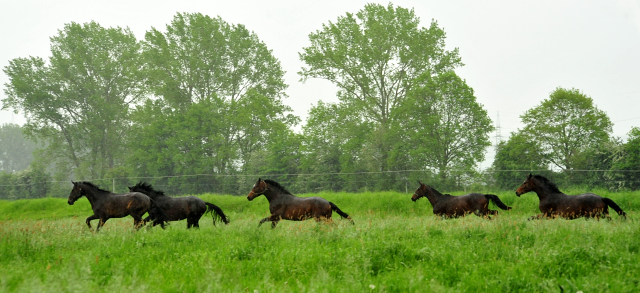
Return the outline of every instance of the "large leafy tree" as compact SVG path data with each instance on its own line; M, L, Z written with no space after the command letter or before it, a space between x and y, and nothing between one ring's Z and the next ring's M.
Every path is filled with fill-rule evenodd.
M512 132L508 140L500 142L497 146L495 158L491 170L494 179L499 187L505 189L510 189L517 188L530 173L541 174L546 176L551 173L548 167L548 163L541 147L537 140L533 140L520 132Z
M241 24L231 25L219 17L214 18L198 13L178 13L163 32L153 28L145 34L144 51L148 71L150 88L155 95L162 97L173 107L179 109L184 106L214 97L233 102L237 102L241 97L253 92L268 97L276 103L285 96L286 85L283 78L284 73L279 62L255 33L249 31Z
M174 175L203 173L227 174L247 170L247 164L256 152L263 151L278 132L300 122L299 118L288 113L292 110L281 101L285 96L284 72L279 62L261 40L242 25L231 25L222 20L197 13L178 13L163 32L153 29L146 33L143 49L149 90L160 99L147 102L136 111L135 127L144 139L142 144L133 146L132 161L137 175ZM151 154L145 152L149 148L157 151ZM166 140L157 140L153 137L166 137Z
M362 150L371 171L382 171L394 168L389 164L392 141L399 135L391 130L392 121L398 117L395 111L402 103L410 89L419 84L418 76L434 76L462 65L456 49L449 51L445 49L445 33L434 20L428 28L420 27L420 21L413 10L391 5L368 4L356 14L348 13L333 22L323 25L322 29L309 34L310 46L303 48L300 58L306 65L299 73L303 81L312 78L324 78L339 87L340 108L349 109L350 115L361 121L357 125L370 125L368 133L358 133L356 140L364 143L359 145L353 145L351 152L357 152ZM336 123L343 124L342 120Z
M612 123L606 113L595 106L592 99L576 89L558 88L551 93L549 98L544 100L541 104L525 112L521 117L525 126L522 132L531 139L539 142L547 159L554 165L564 171L572 170L580 157L580 154L591 148L609 141L612 130Z
M11 60L4 70L10 81L6 86L5 92L8 98L3 99L4 107L9 107L24 113L28 120L24 128L26 132L46 142L49 156L57 158L57 167L66 166L84 176L100 177L109 169L122 162L124 142L127 138L129 107L142 97L142 78L139 70L142 66L140 55L140 46L132 32L128 29L118 28L105 28L94 22L82 24L74 23L66 24L51 40L51 56L48 63L40 57L19 58ZM68 170L59 170L67 174Z
M486 147L490 146L489 133L493 131L492 122L484 108L477 101L472 88L452 71L435 76L424 75L417 81L423 85L412 91L401 109L405 116L398 124L407 132L407 140L403 141L403 145L411 145L410 156L424 167L437 169L441 179L446 179L451 166L462 170L468 170L484 159L484 154Z

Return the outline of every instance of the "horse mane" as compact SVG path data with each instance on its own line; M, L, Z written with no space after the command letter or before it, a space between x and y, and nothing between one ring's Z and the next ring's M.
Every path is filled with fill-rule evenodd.
M165 195L163 191L157 191L153 189L152 185L144 182L138 182L132 189L138 188L147 192L154 192L155 194L160 196ZM145 193L144 191L143 193Z
M285 193L289 194L293 194L292 193L285 189L283 186L278 183L274 181L269 179L264 179L266 180L262 180L271 186L276 188L280 190Z
M77 182L77 184L88 185L89 187L97 189L98 191L110 193L112 192L107 190L102 189L96 185L90 182L86 181L80 181L82 182Z
M449 194L443 194L434 188L430 186L425 184L426 187L432 191L437 195L444 196L442 195L447 196L452 196Z
M552 192L562 193L559 189L556 184L552 182L547 178L543 176L539 175L534 175L533 177L543 182L547 187L551 189Z

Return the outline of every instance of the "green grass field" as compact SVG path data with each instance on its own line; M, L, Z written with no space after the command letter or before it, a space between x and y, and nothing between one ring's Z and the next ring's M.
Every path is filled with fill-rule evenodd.
M230 225L213 227L210 216L202 217L200 229L186 230L186 221L174 222L165 230L159 228L134 230L131 217L109 220L99 233L91 232L83 222L92 213L88 201L83 197L73 206L67 205L66 200L54 198L0 202L0 292L315 292L562 292L640 292L640 228L639 224L640 192L598 193L616 201L628 214L629 219L623 221L611 210L613 220L549 220L527 221L528 217L539 212L537 195L530 193L518 198L512 193L497 193L505 203L513 207L513 211L503 211L491 221L472 215L462 219L442 220L434 216L427 199L411 202L409 194L383 192L379 193L326 193L316 194L335 203L356 220L354 225L334 214L333 224L282 221L273 231L268 223L257 229L258 220L268 215L268 204L264 196L250 202L244 197L205 195L201 197L220 206L231 219Z

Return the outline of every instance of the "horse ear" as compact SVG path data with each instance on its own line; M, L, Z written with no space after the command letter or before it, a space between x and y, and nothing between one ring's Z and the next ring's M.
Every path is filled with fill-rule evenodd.
M257 182L258 182L258 183L262 181L260 177Z
M423 184L419 179L418 181L418 182L420 185L421 187Z
M528 179L532 178L532 173L530 173L528 177Z

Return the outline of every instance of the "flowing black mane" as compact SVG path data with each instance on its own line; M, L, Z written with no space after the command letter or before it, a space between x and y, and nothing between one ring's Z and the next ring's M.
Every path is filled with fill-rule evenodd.
M153 192L157 195L161 195L159 196L165 195L163 191L157 191L153 189L152 185L144 182L139 182L133 187L132 188L132 189L136 189L136 188L146 191L142 193L146 193L147 192Z
M533 177L541 181L553 192L562 193L559 189L556 184L552 182L547 178L543 176L539 175L534 175Z
M89 187L97 189L98 191L110 193L112 192L107 190L102 189L94 184L90 182L84 181L80 181L82 182L76 182L77 184L88 185Z
M291 193L278 183L274 181L269 179L264 179L266 180L262 180L271 186L276 188L280 190L285 193L290 194L292 194Z

